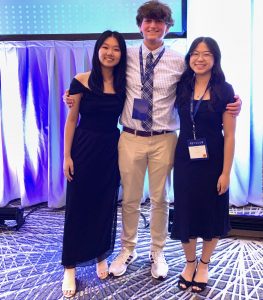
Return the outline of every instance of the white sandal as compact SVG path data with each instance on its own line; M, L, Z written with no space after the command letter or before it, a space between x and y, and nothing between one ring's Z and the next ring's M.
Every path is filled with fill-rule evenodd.
M65 268L64 272L64 276L62 285L62 289L63 295L65 298L69 298L73 297L76 293L76 289L75 268Z
M109 276L109 271L108 264L106 260L106 259L100 262L96 263L96 271L98 278L103 279L107 278L108 274Z

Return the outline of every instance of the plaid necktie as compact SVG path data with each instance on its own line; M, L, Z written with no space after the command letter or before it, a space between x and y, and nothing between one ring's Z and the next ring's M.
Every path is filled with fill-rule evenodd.
M153 122L152 119L153 98L153 69L152 65L153 61L153 56L151 52L147 55L146 59L146 63L144 75L144 83L142 87L142 99L147 100L149 105L148 104L148 108L147 117L145 121L142 121L142 126L146 131L150 131Z

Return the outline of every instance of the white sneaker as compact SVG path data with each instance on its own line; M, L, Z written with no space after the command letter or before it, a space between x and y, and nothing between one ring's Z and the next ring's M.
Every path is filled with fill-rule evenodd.
M165 257L163 253L163 251L151 251L149 255L149 256L151 263L151 273L154 278L158 279L162 279L166 277L168 272L168 265L166 262Z
M137 259L138 256L136 251L135 249L132 251L124 247L120 252L118 255L111 264L109 268L109 273L115 276L119 276L123 275L126 271L129 264L130 264Z

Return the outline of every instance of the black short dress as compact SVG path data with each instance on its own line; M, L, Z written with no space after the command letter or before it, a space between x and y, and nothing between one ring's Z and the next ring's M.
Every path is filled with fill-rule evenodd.
M226 235L230 229L229 214L229 191L219 196L217 190L217 185L218 179L222 172L224 155L224 139L222 129L222 116L225 110L227 103L234 101L234 92L231 85L224 83L219 87L220 95L216 95L211 90L211 99L202 101L195 117L196 129L197 138L206 138L209 160L190 160L190 157L187 143L188 139L193 139L192 124L190 113L190 98L186 101L181 101L178 97L178 111L180 119L180 132L175 152L174 171L174 220L171 231L171 238L180 240L188 243L190 238L195 238L200 237L206 240ZM194 100L194 106L198 102Z

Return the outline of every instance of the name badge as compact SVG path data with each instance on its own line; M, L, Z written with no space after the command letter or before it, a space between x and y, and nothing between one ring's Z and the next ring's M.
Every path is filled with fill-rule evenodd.
M147 100L143 99L134 98L134 100L132 116L133 119L137 119L143 121L145 121L147 119L147 115L149 106L149 102Z
M208 159L208 155L207 146L205 138L200 138L202 139L192 139L188 140L188 146L190 158L192 160L206 160Z

